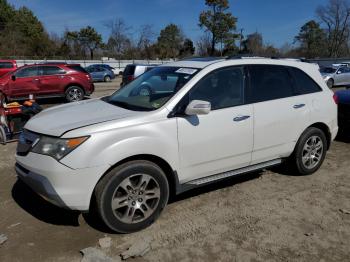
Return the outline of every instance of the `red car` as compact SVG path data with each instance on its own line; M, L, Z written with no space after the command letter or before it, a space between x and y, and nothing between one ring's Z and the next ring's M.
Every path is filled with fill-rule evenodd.
M0 78L0 96L3 95L7 101L27 99L29 94L33 94L36 98L64 97L70 102L83 100L84 96L89 96L94 90L94 85L90 76L89 73L78 64L48 63L46 64L41 64L27 65L19 68L15 71L7 74Z
M0 60L0 77L4 75L17 69L17 64L15 60Z

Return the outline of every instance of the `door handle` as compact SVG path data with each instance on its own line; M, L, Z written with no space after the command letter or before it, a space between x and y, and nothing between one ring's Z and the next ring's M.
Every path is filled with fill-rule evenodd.
M305 106L305 104L297 104L293 106L294 109L298 109L301 108Z
M243 121L251 117L249 116L245 115L247 116L239 116L234 118L233 121L238 122Z

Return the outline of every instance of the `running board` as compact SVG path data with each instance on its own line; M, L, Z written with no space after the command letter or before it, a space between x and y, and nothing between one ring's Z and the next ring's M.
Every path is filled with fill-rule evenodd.
M282 163L282 159L275 159L277 160L273 160L254 165L235 170L222 173L219 174L193 180L186 183L182 184L182 186L197 186L210 183L211 182L238 175L245 173L247 173L258 170L277 165Z

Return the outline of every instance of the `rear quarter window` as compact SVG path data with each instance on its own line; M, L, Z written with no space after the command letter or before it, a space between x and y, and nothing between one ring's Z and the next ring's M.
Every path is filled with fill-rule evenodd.
M322 90L320 86L309 76L306 73L299 69L295 68L290 68L290 71L293 77L293 80L295 85L295 89L298 95L307 94L318 92Z
M123 75L133 75L135 71L136 66L134 65L127 65L123 73Z
M88 73L84 68L79 65L68 65L67 67L75 71L84 73Z
M0 62L0 69L7 69L14 68L14 67L13 63L9 62Z

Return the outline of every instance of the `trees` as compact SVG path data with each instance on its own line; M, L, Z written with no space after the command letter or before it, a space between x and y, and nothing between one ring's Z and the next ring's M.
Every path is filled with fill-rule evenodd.
M215 48L216 44L219 43L223 44L226 39L235 37L234 36L233 32L236 28L237 17L233 17L231 13L227 11L229 7L228 0L206 0L205 4L208 6L209 10L201 12L199 19L199 26L206 29L204 30L211 33L211 48L209 54L214 56Z
M51 52L52 44L42 24L34 14L32 11L25 7L21 7L17 10L13 7L5 0L0 0L0 49L3 54L7 54L9 56L23 55L34 56L43 56L47 55Z
M160 58L176 58L179 54L183 41L183 34L181 30L177 25L173 24L170 24L160 31L160 36L159 34L157 45L158 53L160 56Z
M87 50L90 54L90 59L94 59L94 52L97 48L102 47L103 43L102 42L102 36L98 33L97 33L95 29L90 26L86 26L88 27L82 28L78 31L66 31L65 34L64 39L65 37L65 43L74 50L75 55L81 56L85 57Z
M257 55L262 55L264 49L263 42L263 38L261 34L261 33L256 32L248 35L247 34L247 38L242 42L243 48L243 53L247 53Z
M195 50L195 48L192 40L188 38L187 37L184 41L179 53L180 58L181 57L192 56L194 54Z
M117 18L113 21L109 21L106 25L111 31L106 47L112 55L119 59L126 53L131 44L131 41L129 37L129 33L131 29L131 27L127 26L123 19L119 18Z
M308 58L312 58L321 57L326 54L326 35L323 29L321 29L320 24L313 20L311 20L304 24L301 28L299 34L295 38L296 41L300 43L300 52L301 56Z
M94 56L94 52L95 50L103 45L102 41L102 37L95 29L90 26L88 26L85 28L80 29L80 30L78 34L78 39L83 47L84 47L89 50L90 54L90 59L93 60Z
M140 58L151 59L155 56L155 52L154 41L155 35L156 35L153 30L153 26L145 24L147 25L141 25L140 32L137 47Z
M348 46L350 31L350 4L348 0L329 0L328 4L324 6L319 6L316 11L318 17L321 21L326 27L327 37L328 56L333 57L338 57L348 52Z

